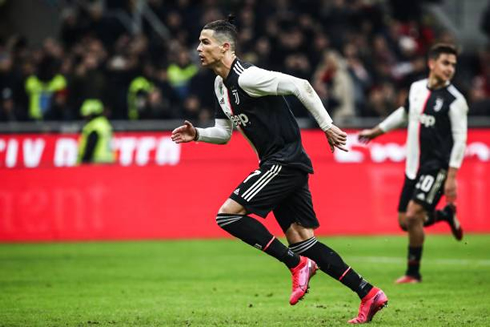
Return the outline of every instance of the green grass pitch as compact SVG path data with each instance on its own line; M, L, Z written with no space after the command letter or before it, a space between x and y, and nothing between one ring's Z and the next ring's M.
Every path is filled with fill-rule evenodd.
M356 295L336 281L321 272L312 279L310 293L297 306L289 307L290 274L282 264L239 241L224 239L214 240L18 244L0 244L0 326L343 326L347 326L346 321L356 315L359 301ZM389 297L389 306L373 318L372 326L490 326L490 235L469 235L460 243L445 235L429 235L426 240L422 268L424 282L416 285L396 285L392 282L404 272L407 242L405 236L349 237L321 238L325 243L337 250L350 265L370 281L383 289Z

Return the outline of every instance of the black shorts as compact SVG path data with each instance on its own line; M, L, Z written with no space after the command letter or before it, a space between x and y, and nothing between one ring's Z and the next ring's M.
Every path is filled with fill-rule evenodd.
M412 180L405 176L405 180L400 197L398 212L406 212L410 199L422 206L428 211L433 211L442 197L447 174L447 169L439 169L441 170L436 170L425 173L419 173L416 178L417 179Z
M274 165L265 165L251 173L235 190L230 196L230 198L242 205L247 211L247 213L253 213L263 218L267 216L270 211L273 211L276 219L284 232L295 222L304 227L309 228L316 228L320 226L313 208L312 199L308 184L309 175L305 172L297 169L276 164Z

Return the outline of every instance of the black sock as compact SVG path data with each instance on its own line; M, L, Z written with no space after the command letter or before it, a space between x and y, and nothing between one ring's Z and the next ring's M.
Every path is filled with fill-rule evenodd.
M290 245L291 250L298 254L303 255L315 261L321 270L342 283L358 294L361 299L374 287L365 280L343 261L341 257L333 250L320 242L314 237L307 240Z
M443 221L448 219L448 216L446 212L442 210L435 210L431 212L428 212L427 215L427 219L424 223L424 227L430 226L438 222Z
M408 252L408 258L406 275L412 276L420 279L421 275L420 274L420 263L422 255L422 247L410 247L409 245Z
M274 257L285 264L289 268L294 268L299 264L300 260L299 255L296 254L283 244L268 231L265 226L255 219L245 215L225 214L218 214L216 220L219 226L232 235L240 239L246 243L259 249Z

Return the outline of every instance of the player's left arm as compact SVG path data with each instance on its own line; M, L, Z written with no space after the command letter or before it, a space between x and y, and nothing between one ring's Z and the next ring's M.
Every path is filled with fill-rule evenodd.
M344 151L348 151L346 147L347 134L333 124L333 121L324 106L318 95L311 85L307 80L274 71L269 71L256 67L250 67L241 75L238 81L241 88L248 94L253 97L257 97L269 95L295 95L312 115L320 127L325 133L331 149L332 153L336 147Z
M456 176L464 158L467 138L467 120L468 106L464 98L462 97L456 100L450 107L449 112L449 116L451 124L451 130L453 138L453 145L450 158L448 173L444 190L447 202L451 203L455 202L457 195L457 185Z

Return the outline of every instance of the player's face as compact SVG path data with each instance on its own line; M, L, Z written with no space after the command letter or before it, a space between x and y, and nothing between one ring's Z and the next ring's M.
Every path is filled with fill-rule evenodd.
M197 49L201 63L203 67L212 67L222 59L224 54L223 47L214 36L214 31L205 29L201 31L199 39L199 44Z
M442 53L436 60L432 59L429 60L429 64L430 72L433 76L442 82L446 82L452 79L455 73L456 66L457 60L455 54L446 54Z

